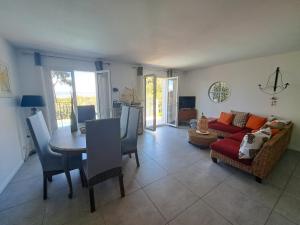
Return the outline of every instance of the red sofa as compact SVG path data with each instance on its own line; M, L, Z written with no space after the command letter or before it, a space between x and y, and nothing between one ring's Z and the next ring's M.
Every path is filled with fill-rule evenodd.
M218 122L217 119L214 119L209 122L208 126L210 131L216 132L221 139L215 142L210 145L211 151L211 158L216 164L219 160L245 171L254 175L257 181L260 182L268 175L276 163L281 157L287 148L290 141L293 123L287 125L279 132L268 141L264 143L264 144L258 154L252 159L239 159L239 153L240 145L246 133L251 132L251 129L245 128L236 127L232 125L226 125Z
M245 127L243 128L231 125L227 125L219 122L218 121L217 119L211 119L211 120L208 124L208 126L209 130L217 133L219 137L228 137L234 134L239 133L244 133L251 132L252 130L248 128Z

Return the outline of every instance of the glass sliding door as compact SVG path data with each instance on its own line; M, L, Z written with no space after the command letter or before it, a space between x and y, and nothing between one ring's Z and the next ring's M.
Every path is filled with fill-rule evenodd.
M51 71L51 78L55 103L56 117L57 126L59 127L70 126L71 102L71 98L73 97L74 99L73 84L73 79L72 72L64 71Z
M178 125L178 77L170 77L172 78L167 78L167 119L167 124L172 126L177 127Z
M155 131L156 129L156 85L157 87L156 81L157 81L155 76L153 75L149 75L144 77L145 97L145 128L150 130Z
M112 91L111 84L110 71L108 70L104 70L102 71L96 71L97 91L98 98L99 104L99 116L101 119L110 118L112 117L112 96L111 89Z

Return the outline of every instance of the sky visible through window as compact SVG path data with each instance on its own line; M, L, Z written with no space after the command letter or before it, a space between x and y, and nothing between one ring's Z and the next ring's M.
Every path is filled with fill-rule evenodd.
M95 74L94 72L78 71L74 71L75 83L76 91L76 95L79 96L92 97L96 96L96 87Z

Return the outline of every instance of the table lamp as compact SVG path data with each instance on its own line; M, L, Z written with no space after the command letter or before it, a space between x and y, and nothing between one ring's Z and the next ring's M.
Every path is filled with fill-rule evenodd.
M21 107L31 107L31 113L32 115L36 114L37 110L36 106L37 107L41 107L45 106L45 104L42 96L36 95L23 95L22 98L21 103Z

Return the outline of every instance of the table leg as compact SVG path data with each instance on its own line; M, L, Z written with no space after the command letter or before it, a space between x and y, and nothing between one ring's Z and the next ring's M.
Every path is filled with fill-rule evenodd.
M66 154L64 154L64 169L67 180L69 187L69 192L68 197L71 198L73 197L73 193L72 182L70 173L69 169L68 160L68 155Z

